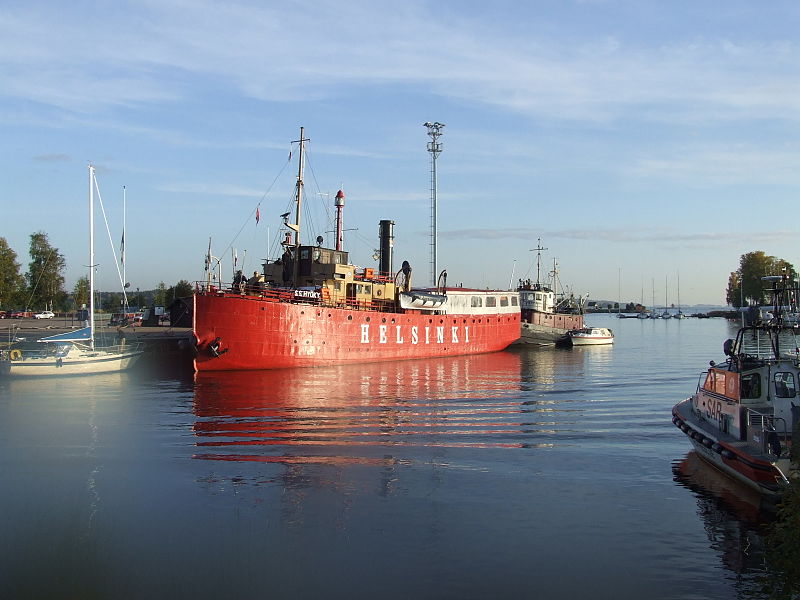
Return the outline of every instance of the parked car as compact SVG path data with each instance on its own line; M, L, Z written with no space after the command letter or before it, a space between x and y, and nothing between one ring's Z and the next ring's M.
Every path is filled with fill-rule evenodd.
M52 311L48 311L46 310L41 312L34 314L34 318L37 319L51 319L55 317L55 315Z
M25 312L21 310L11 310L6 313L6 318L20 319L25 317Z

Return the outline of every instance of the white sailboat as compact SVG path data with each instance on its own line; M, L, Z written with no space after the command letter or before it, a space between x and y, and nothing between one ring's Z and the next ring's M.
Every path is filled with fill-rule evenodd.
M672 318L672 314L668 310L668 279L665 275L665 305L664 310L662 314L662 319L668 319Z
M0 356L0 376L49 376L80 375L119 372L132 366L143 352L138 345L95 346L94 259L94 191L96 184L94 165L89 165L89 301L88 320L86 326L77 330L47 337L40 339L41 347L33 350L25 349L13 349L3 352Z

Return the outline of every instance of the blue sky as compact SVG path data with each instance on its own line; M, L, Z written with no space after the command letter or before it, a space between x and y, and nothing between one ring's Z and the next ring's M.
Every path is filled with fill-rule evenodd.
M446 123L438 165L438 266L449 271L449 282L472 287L507 287L511 280L535 274L535 248L540 237L548 270L557 259L562 283L576 292L606 299L676 301L679 277L681 304L722 304L728 276L743 253L760 249L798 265L796 193L800 182L800 5L794 2L585 1L478 2L256 1L148 0L137 2L25 2L0 5L0 166L2 211L0 230L27 269L29 234L43 230L66 258L69 289L87 265L87 163L97 165L99 185L117 252L122 224L122 186L127 192L127 278L134 289L201 279L209 237L229 279L232 248L250 272L263 257L277 257L278 216L289 208L297 168L286 159L302 125L310 138L306 182L309 209L305 242L321 234L332 245L333 196L341 186L347 196L345 244L356 264L373 267L379 219L395 220L395 263L410 260L417 283L429 283L430 163L424 121ZM98 279L103 290L119 288L110 244L100 219L97 242Z

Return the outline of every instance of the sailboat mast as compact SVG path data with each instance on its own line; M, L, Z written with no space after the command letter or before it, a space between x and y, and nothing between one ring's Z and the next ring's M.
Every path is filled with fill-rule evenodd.
M94 167L90 163L89 168L89 263L89 318L90 340L90 346L93 351L94 347L94 313L95 309L94 292L94 213L93 209L94 199L94 183L95 179L94 175L95 171Z
M123 185L123 219L122 242L121 254L123 287L123 311L125 314L123 317L127 316L128 308L128 303L126 287L127 286L126 271L126 242L125 238L126 232L126 186Z

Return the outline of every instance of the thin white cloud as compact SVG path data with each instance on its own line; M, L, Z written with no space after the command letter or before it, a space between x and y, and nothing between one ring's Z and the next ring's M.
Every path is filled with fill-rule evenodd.
M436 5L412 1L384 9L382 4L362 2L290 2L268 5L245 2L218 3L198 0L110 5L87 16L58 4L42 9L19 7L0 11L0 38L5 40L0 66L0 95L78 111L180 101L208 86L231 86L243 94L266 101L305 101L357 92L358 86L395 85L431 90L439 95L510 110L533 117L598 121L632 118L697 122L758 116L775 120L800 118L800 84L793 75L800 56L800 49L791 41L737 43L726 39L679 40L651 48L603 34L576 43L556 27L546 36L524 38L488 27L480 17L438 20Z
M260 190L233 185L212 185L193 183L169 183L155 186L156 190L165 192L182 194L197 195L208 195L222 197L234 197L257 198L264 196L264 191Z
M51 154L38 155L33 157L34 160L40 162L51 162L49 163L58 162L69 162L72 160L70 156L66 154L60 153L55 153Z
M704 147L688 148L680 155L670 155L643 157L634 163L627 171L629 175L642 178L657 178L709 186L750 184L757 183L761 185L800 185L800 172L796 169L800 161L800 148L774 149L742 144L712 147L704 143Z
M543 235L549 239L562 239L586 241L597 241L621 243L671 243L678 242L690 244L718 244L741 243L743 239L751 243L788 241L796 238L799 232L785 229L773 231L749 232L744 236L739 232L677 231L665 228L646 228L638 227L634 230L627 228L610 228L551 230L543 234L542 229L524 228L463 229L443 231L438 234L440 238L460 240L466 239L485 240L510 239L532 240Z

